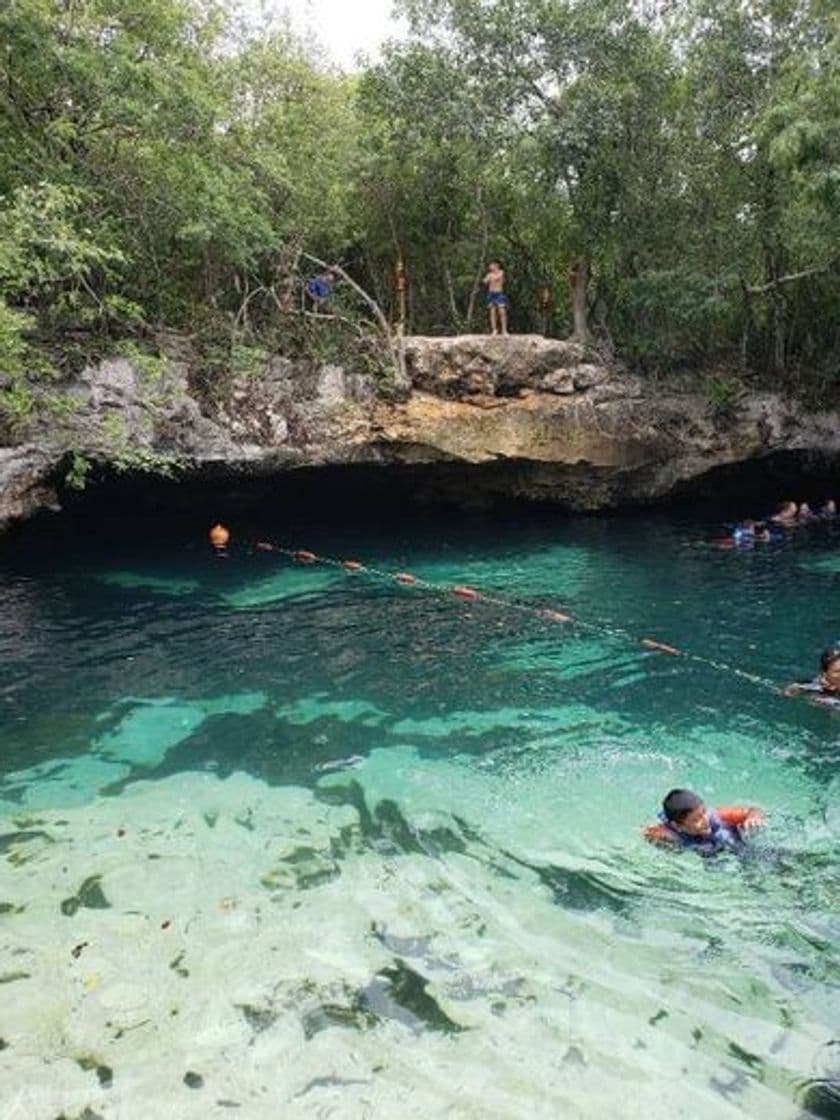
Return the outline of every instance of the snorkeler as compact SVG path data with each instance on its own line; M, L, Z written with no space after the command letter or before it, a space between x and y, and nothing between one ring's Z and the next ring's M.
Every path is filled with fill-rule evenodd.
M809 682L791 684L784 689L783 695L789 697L806 694L808 699L826 706L840 708L840 643L825 649L820 658L820 670L816 678Z
M673 789L665 797L659 817L662 823L644 828L644 837L651 842L692 849L704 855L725 851L740 852L744 847L748 830L763 825L766 819L762 810L754 807L732 806L710 810L695 792L684 789Z

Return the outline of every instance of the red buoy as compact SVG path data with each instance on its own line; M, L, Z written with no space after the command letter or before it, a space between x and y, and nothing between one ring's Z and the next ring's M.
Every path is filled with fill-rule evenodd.
M458 597L463 599L473 601L481 598L480 594L476 589L463 585L452 587L452 593Z
M359 562L351 560L347 560L342 562L344 569L351 572L356 572L364 570L364 565Z
M399 583L406 585L411 585L417 583L417 577L407 572L399 572L394 575L394 580Z
M317 556L312 552L304 550L299 550L292 553L293 558L298 562L304 564L313 564L317 562Z

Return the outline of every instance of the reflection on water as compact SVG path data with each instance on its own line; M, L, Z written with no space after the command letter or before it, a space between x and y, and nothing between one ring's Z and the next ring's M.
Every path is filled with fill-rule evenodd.
M836 538L828 529L747 554L706 547L712 528L660 519L421 519L376 532L311 526L302 543L443 583L466 583L526 603L570 609L596 630L323 569L303 569L241 545L223 562L176 538L96 556L90 541L55 556L24 535L0 567L0 971L0 1093L25 1117L92 1114L246 1115L605 1116L662 1116L663 1092L678 1094L684 1116L837 1116L840 1063L836 1030L840 1017L840 718L708 665L649 652L623 635L651 636L781 683L812 676L819 650L840 631ZM708 860L651 849L639 837L667 788L694 785L714 803L759 802L771 820L746 857Z

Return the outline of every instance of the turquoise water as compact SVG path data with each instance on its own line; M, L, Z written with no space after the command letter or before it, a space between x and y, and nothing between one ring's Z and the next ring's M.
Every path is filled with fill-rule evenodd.
M386 523L305 519L234 524L236 547L221 561L204 548L205 524L144 523L142 532L32 529L3 544L0 563L0 1098L30 1120L92 1112L117 1117L299 1116L620 1117L837 1116L840 1072L840 714L781 697L768 685L812 677L820 649L840 636L840 534L825 526L743 553L708 546L720 527L681 515L580 519L534 513L488 516L408 511ZM661 853L639 838L666 790L691 785L715 804L757 802L770 821L747 860ZM568 610L589 625L549 623L534 611L474 603L324 566L306 568L248 546L262 536L446 585L465 583L528 607ZM667 657L639 646L649 636L696 653L698 660Z

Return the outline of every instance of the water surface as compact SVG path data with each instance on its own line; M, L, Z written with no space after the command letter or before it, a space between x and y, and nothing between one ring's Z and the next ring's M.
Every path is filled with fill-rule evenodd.
M812 676L821 647L840 637L839 535L824 526L777 544L741 552L710 546L720 527L685 515L579 518L533 513L494 516L408 511L387 522L297 515L292 522L269 509L249 524L232 522L235 546L223 561L207 550L198 520L55 531L55 522L16 535L0 556L0 1096L33 1120L90 1111L107 1116L271 1116L658 1117L673 1093L685 1117L836 1115L840 1056L840 797L840 715L780 696L771 685ZM694 786L714 804L757 802L770 821L749 859L704 859L654 850L639 838L668 788ZM253 549L260 537L417 576L445 589L437 593ZM444 588L465 583L528 609L459 601ZM697 655L678 659L643 649L638 639L651 636ZM538 616L542 608L571 611L583 624L564 625Z

